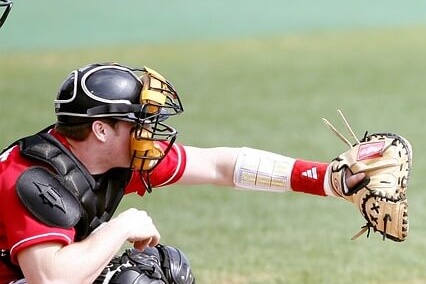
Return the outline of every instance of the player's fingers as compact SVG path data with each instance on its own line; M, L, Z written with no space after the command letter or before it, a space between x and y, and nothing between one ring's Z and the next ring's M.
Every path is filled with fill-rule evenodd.
M349 170L347 170L346 175L346 183L348 188L350 189L355 188L358 184L364 180L366 176L365 173L363 173L351 174Z
M143 250L147 247L148 247L152 240L151 239L153 238L148 238L143 240L137 241L136 240L133 244L133 247L137 249L142 251Z
M143 249L147 247L148 246L153 247L158 244L159 244L160 240L160 234L156 228L155 227L151 229L153 230L153 231L151 235L148 237L142 239L136 240L133 242L133 246L138 249Z
M157 245L158 243L159 245L160 240L160 236L159 234L154 236L153 236L148 244L148 246L153 247Z

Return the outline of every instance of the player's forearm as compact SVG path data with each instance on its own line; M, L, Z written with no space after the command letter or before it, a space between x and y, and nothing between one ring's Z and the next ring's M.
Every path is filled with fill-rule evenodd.
M324 184L328 163L324 163L291 158L286 156L252 148L232 148L224 147L204 149L188 147L187 152L187 167L181 182L188 184L197 184L206 183L243 189L280 192L293 191L303 192L316 195L326 195L324 188Z
M242 148L238 155L235 166L233 179L236 188L254 190L281 192L292 191L303 192L316 195L326 195L324 188L324 182L327 170L328 163L317 162L293 158L278 154L251 148Z
M84 256L84 261L74 267L74 273L70 270L70 274L78 273L80 271L81 274L85 276L86 283L92 283L104 268L120 249L127 240L128 236L127 230L121 224L117 219L112 219L112 220L104 224L84 240L73 245L64 247L62 253L65 258L71 259L73 256L78 255ZM81 273L82 270L86 272L85 273ZM73 282L77 284L82 282Z
M126 239L125 231L120 230L118 222L112 220L97 231L84 240L62 247L58 244L53 244L47 243L31 247L18 256L19 262L29 283L92 283L120 248Z
M92 283L125 242L128 236L127 232L116 219L112 219L88 237L82 241L65 246L53 243L47 243L35 246L25 250L18 256L19 262L29 283Z

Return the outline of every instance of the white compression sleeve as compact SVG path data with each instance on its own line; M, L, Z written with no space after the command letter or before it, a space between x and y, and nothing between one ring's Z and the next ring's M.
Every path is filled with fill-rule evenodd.
M265 151L244 147L238 155L234 170L234 183L236 188L266 191L280 192L291 191L290 179L295 159Z

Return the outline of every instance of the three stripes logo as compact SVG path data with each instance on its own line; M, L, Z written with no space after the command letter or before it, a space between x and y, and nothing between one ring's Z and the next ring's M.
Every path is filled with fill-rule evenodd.
M312 168L302 172L302 176L303 176L314 179L316 180L317 178L318 180L317 169L316 167L312 167Z

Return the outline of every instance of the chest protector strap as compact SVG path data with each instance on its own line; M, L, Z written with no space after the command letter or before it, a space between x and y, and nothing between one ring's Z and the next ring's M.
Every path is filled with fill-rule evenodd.
M66 147L51 135L43 132L24 138L18 141L22 154L28 158L34 159L47 164L55 170L63 186L66 190L77 198L81 205L82 211L81 216L78 222L75 226L77 234L77 241L84 238L103 222L108 221L113 215L124 194L124 189L130 178L131 173L129 169L125 168L115 168L108 171L96 180Z

